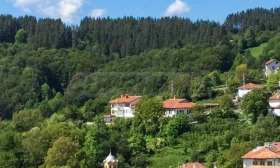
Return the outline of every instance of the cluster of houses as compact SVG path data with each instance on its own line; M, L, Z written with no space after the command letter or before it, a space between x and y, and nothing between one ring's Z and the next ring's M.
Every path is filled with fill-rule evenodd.
M263 146L259 146L252 150L248 152L248 153L241 157L243 161L243 168L280 168L280 142L265 142ZM274 93L269 99L270 112L274 115L276 116L280 116L280 93ZM280 62L277 60L273 59L265 63L265 75L267 78L270 74L279 72L278 71L280 66ZM249 92L253 89L262 89L263 87L256 85L251 84L251 89L244 89L244 92Z
M110 101L111 107L111 111L110 115L105 115L104 118L107 124L109 123L116 117L130 118L134 117L135 107L137 103L141 98L141 96L131 96L126 94L121 96L121 97ZM190 102L185 99L179 99L175 97L172 99L168 99L163 102L163 106L165 110L165 117L172 117L182 113L185 114L189 114L191 110L197 103ZM232 101L236 104L241 100L243 96L254 89L263 89L263 86L257 85L252 83L248 83L243 85L239 87L234 100ZM275 94L269 98L270 111L273 115L280 116L280 94ZM273 59L265 63L265 75L268 77L270 74L278 72L280 65L280 61ZM206 109L214 106L218 106L218 104L205 104L203 105Z
M137 103L141 98L141 96L132 96L125 94L127 95L123 95L119 98L110 101L111 107L111 111L110 115L105 115L104 118L106 122L106 123L110 123L115 117L130 118L134 117L135 109L135 105L136 107ZM163 106L165 110L165 116L168 117L173 117L179 114L189 114L192 108L196 106L196 103L187 101L186 99L180 99L175 97L177 96L174 96L174 98L163 101ZM263 86L257 85L252 83L248 83L239 87L235 98L232 102L238 102L245 95L254 89L263 89ZM269 98L270 111L271 113L272 114L276 116L280 116L280 93L276 93ZM205 104L203 105L206 109L212 106L218 106L218 104Z
M137 103L141 98L141 96L139 96L121 95L121 97L110 101L111 107L111 113L110 115L106 115L104 116L106 123L110 123L115 117L130 118L134 117L135 109L135 107ZM191 109L195 106L196 106L196 103L190 102L185 99L178 99L175 95L173 99L169 99L163 102L163 106L165 110L165 116L167 117L171 117L175 116L179 114L189 114Z
M240 158L243 160L243 168L280 168L280 142L265 142L263 146L256 147ZM116 117L130 118L134 117L136 103L141 99L141 96L133 96L125 95L118 98L110 101L111 107L111 114L104 116L106 122L109 123ZM173 117L179 114L189 114L192 108L196 106L196 103L190 102L185 99L179 99L174 96L174 98L163 101L163 106L165 110L165 117ZM263 86L257 85L252 83L248 83L243 85L239 87L234 100L232 101L236 102L242 99L242 97L254 89L263 89ZM280 92L272 95L269 99L270 111L274 116L280 116ZM280 62L274 59L269 61L265 65L265 74L267 78L271 73L277 73L280 66ZM110 153L108 157L104 161L104 168L118 168L117 160ZM178 167L183 168L207 168L199 162L188 162ZM214 163L214 168L217 166ZM208 106L211 107L211 105Z

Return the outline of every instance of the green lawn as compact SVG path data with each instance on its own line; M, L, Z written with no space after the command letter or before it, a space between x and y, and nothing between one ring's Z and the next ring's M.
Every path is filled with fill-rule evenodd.
M259 59L260 54L262 54L263 48L265 48L267 45L267 43L262 43L260 46L252 48L249 49L253 57L256 57L254 58Z
M184 154L182 146L179 146L175 147L165 147L157 151L156 154L149 158L149 160L151 163L152 164L146 167L150 168L177 168L179 163L179 165L181 165L187 160L187 156Z

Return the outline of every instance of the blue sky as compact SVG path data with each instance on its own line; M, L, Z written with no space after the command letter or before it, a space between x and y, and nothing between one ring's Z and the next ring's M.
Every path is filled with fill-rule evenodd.
M187 17L194 21L199 19L215 21L223 23L228 14L239 12L246 9L260 7L269 9L277 7L280 7L280 1L276 0L1 0L0 5L0 14L11 14L16 17L26 15L36 16L38 18L61 18L66 24L79 24L80 20L86 16L93 17L100 17L121 18L125 16L142 17L149 17L158 18L166 16L172 16Z

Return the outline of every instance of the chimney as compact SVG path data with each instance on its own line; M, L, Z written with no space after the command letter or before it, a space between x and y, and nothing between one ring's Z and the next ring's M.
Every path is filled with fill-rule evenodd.
M264 146L265 148L269 148L270 144L270 142L264 142Z
M264 145L265 148L270 149L275 146L275 143L273 142L265 142Z
M174 95L174 101L176 99L176 95Z
M196 168L196 162L193 163L193 168Z
M121 98L123 98L123 94L121 94Z
M125 98L128 98L128 94L125 94Z

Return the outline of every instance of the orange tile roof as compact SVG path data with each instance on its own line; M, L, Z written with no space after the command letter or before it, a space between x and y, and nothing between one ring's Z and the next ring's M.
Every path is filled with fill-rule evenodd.
M163 102L163 107L167 109L179 109L192 108L197 105L195 104L197 103L189 102L187 100L183 99L179 99L173 98L175 99L169 99Z
M207 168L200 163L198 162L189 162L185 164L179 167L182 168L195 168L193 167L198 168Z
M280 100L280 94L278 93L274 95L269 98L269 100Z
M280 142L278 142L274 144L275 145L269 148L262 146L263 147L258 147L255 149L249 152L240 158L245 159L280 159Z
M272 59L268 61L264 64L267 65L273 62L273 61L277 61L274 59Z
M260 89L264 87L262 86L251 83L246 84L244 85L239 87L238 89Z
M124 96L120 96L122 97L114 100L112 100L108 103L112 104L121 103L130 103L141 98L141 96L130 96L126 95Z

